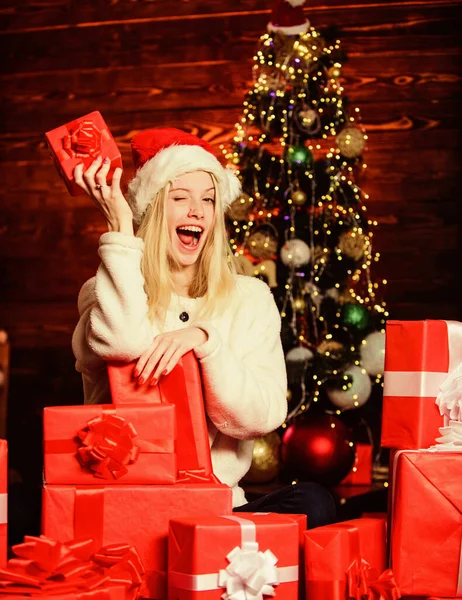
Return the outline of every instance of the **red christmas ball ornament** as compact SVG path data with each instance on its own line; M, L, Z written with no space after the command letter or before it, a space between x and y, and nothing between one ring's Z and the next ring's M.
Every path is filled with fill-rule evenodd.
M355 458L355 445L350 439L350 432L347 426L337 417L325 414L306 416L300 419L286 429L282 440L281 455L285 473L291 477L303 481L313 481L328 486L335 486L349 473L353 466Z

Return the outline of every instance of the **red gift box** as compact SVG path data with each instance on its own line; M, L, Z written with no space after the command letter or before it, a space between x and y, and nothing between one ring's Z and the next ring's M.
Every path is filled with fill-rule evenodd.
M8 544L7 537L7 516L8 510L7 503L8 499L7 492L8 455L8 450L7 441L0 439L0 568L4 568L7 562L7 548Z
M364 586L379 589L385 589L393 585L390 572L383 573L386 566L386 520L362 518L336 524L319 527L305 532L305 570L306 598L310 600L344 599L362 597L359 592Z
M400 449L412 449L427 448L434 444L438 433L438 428L444 425L444 419L440 414L435 402L441 384L457 366L461 359L461 351L458 345L461 323L432 320L424 321L388 321L386 327L386 336L382 436L381 446Z
M174 451L175 435L175 409L173 405L166 404L154 406L142 404L129 406L99 405L48 407L44 409L44 455L45 481L50 484L97 485L103 482L126 484L170 484L176 482L176 459Z
M443 597L462 596L462 557L461 553L462 531L462 453L422 451L399 451L394 458L391 512L391 565L398 585L403 595L439 595Z
M340 483L339 485L370 485L372 481L372 445L359 443L356 446L355 461L351 471Z
M44 535L62 541L93 538L95 549L122 541L135 545L144 565L146 573L141 590L141 595L158 600L164 600L167 596L167 583L166 578L167 564L168 527L170 519L183 516L190 517L205 515L230 514L232 509L232 490L223 484L194 484L190 483L159 486L132 486L108 485L103 487L91 486L45 486L43 490L42 507L42 531Z
M298 595L299 523L288 515L256 513L237 513L231 516L174 519L170 522L169 537L169 570L168 577L169 591L168 600L189 600L195 598L217 600L221 598L244 597L258 598L275 595L282 600L295 600ZM250 590L255 594L250 596ZM244 596L246 590L249 594Z
M210 449L199 364L192 351L184 355L172 372L161 378L159 384L155 386L150 386L146 383L140 386L132 374L138 361L127 363L108 363L108 373L112 400L113 404L150 403L170 403L176 406L176 423L177 439L182 441L176 446L177 465L180 476L188 474L207 480L211 479L212 469Z
M43 536L37 537L25 536L24 543L13 546L12 550L17 557L10 560L6 569L0 570L0 595L7 598L25 599L30 597L53 598L57 600L135 600L139 597L139 590L144 572L144 567L135 548L122 543L99 549L97 553L92 553L93 540L64 544Z
M114 171L117 167L122 168L122 161L120 152L100 112L94 111L46 133L45 136L53 161L69 192L73 196L85 195L84 190L75 183L73 172L76 165L83 163L85 171L98 156L108 157L111 161L110 167L107 178L108 184L111 182Z

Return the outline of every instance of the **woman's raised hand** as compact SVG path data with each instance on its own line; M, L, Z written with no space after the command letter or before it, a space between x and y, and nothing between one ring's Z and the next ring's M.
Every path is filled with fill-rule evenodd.
M156 336L150 348L144 352L138 360L134 373L140 384L150 380L150 385L155 385L161 376L170 373L184 354L193 349L203 344L207 341L208 337L204 330L197 327L189 327Z
M116 168L114 172L111 185L107 185L107 177L110 167L110 159L99 156L93 162L84 173L82 162L76 166L74 170L74 178L76 183L87 193L104 215L107 221L109 231L116 231L124 233L133 234L133 214L131 209L122 193L120 186L120 182L122 174L122 168Z

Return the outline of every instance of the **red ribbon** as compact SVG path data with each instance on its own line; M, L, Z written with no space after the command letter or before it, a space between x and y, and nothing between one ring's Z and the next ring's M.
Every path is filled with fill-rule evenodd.
M134 426L122 417L104 413L88 421L87 426L78 432L77 436L83 444L77 451L77 457L82 467L91 470L96 477L106 479L118 479L128 472L126 465L135 463L141 450L133 441L137 434Z
M102 134L96 126L91 120L83 120L78 125L69 135L63 138L63 148L73 157L97 157L101 152L101 148Z
M139 596L139 589L144 571L141 560L134 547L124 544L105 547L92 556L91 549L93 545L93 539L65 544L43 536L37 537L25 536L25 542L12 548L18 558L9 559L7 569L0 569L0 595L20 595L50 597L59 594L76 594L93 591L105 591L109 585L124 584L130 592L130 599L133 600ZM106 597L105 593L100 597Z
M347 596L348 600L399 600L401 596L392 572L389 568L379 576L377 570L371 567L369 563L365 560L360 558L353 561L348 568L346 572L347 580Z

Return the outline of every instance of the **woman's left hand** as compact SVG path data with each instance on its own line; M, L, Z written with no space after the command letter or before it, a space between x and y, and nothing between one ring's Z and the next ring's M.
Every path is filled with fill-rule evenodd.
M208 337L204 330L196 327L187 328L162 334L156 336L150 348L143 353L140 357L134 371L134 375L138 378L139 383L142 384L151 378L150 385L155 385L161 376L170 373L182 356L191 350L203 344L207 341Z

